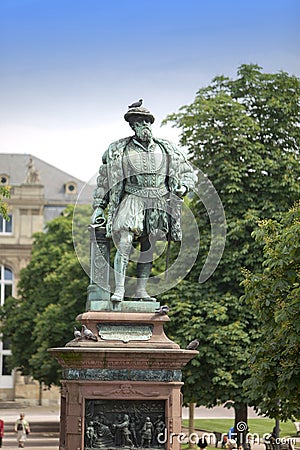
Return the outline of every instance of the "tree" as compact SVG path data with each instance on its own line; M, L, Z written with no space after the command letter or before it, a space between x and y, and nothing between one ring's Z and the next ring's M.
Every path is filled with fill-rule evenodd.
M47 223L46 232L35 233L31 260L27 267L21 271L18 289L19 299L9 297L1 309L1 331L10 339L12 354L10 363L11 367L19 367L23 375L30 375L49 386L53 384L59 384L60 377L60 366L46 350L51 347L63 346L73 338L73 328L76 316L83 311L85 305L86 291L88 284L88 279L79 263L73 247L72 234L73 205L64 210L64 214ZM82 206L82 220L84 223L91 212Z
M205 329L207 321L205 309L211 301L228 308L228 319L232 325L239 324L240 340L231 339L230 330L224 339L235 347L236 353L242 354L247 347L248 353L259 333L259 325L254 312L241 297L243 293L241 267L254 270L261 266L262 258L262 244L250 235L257 227L257 220L274 217L299 198L300 190L300 147L300 80L283 72L266 75L258 65L241 65L234 80L221 76L214 78L209 86L199 90L193 103L182 107L177 114L169 115L164 122L171 122L181 130L180 144L185 146L192 162L200 168L212 182L221 198L226 213L227 235L225 250L219 265L209 280L195 288L199 302L191 317L183 323L173 320L174 332L178 340L191 332L191 321L202 323ZM206 340L205 346L200 345L199 361L205 360L207 374L211 381L210 391L205 393L201 387L203 381L194 361L189 367L190 372L185 379L187 383L190 375L199 388L192 400L210 407L224 398L224 387L229 399L233 401L236 409L236 422L246 418L246 405L250 400L255 403L243 390L243 381L249 377L248 359L236 358L236 364L226 358L220 359L221 376L215 378L215 347L211 341L209 347ZM189 282L196 283L207 255L210 243L210 228L208 216L200 200L194 199L193 210L198 222L201 236L199 258L188 278ZM220 327L220 308L216 308L216 318L210 322L217 334L227 329ZM226 379L230 373L234 378L236 386L231 395L226 388ZM187 402L192 398L186 389ZM172 303L174 310L178 307Z
M0 186L0 216L1 214L4 218L4 219L8 220L9 218L7 214L8 210L8 206L4 199L10 197L10 188L7 186Z
M251 362L251 376L245 383L249 396L257 401L261 411L271 417L285 420L299 414L300 394L300 325L299 317L300 308L300 201L287 212L282 214L279 220L262 220L254 233L256 240L264 243L264 254L263 263L258 273L244 271L245 279L243 283L245 287L245 299L251 308L255 310L262 324L261 332L262 336L261 342L255 349Z
M219 402L224 403L230 399L243 401L243 393L240 387L239 377L243 374L244 367L250 355L249 346L254 338L250 326L249 316L236 297L228 293L219 299L217 295L217 291L213 286L210 292L204 298L197 283L184 281L164 297L164 301L173 306L170 311L171 319L168 329L168 335L179 343L184 349L190 341L196 337L200 342L199 357L192 360L184 371L185 383L183 390L185 402L193 402L213 408ZM240 318L233 320L233 313ZM248 329L244 328L247 323Z

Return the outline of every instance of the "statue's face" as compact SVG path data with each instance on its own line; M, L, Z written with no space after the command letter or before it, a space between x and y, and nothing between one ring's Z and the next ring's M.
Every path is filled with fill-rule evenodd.
M135 121L132 126L138 139L143 142L149 142L152 138L152 134L151 123L147 120L143 120Z

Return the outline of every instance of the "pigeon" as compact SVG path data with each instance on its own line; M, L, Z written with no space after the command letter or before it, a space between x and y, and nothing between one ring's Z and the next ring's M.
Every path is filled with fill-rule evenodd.
M167 305L163 305L165 306L161 306L159 309L155 310L155 313L159 314L164 315L168 313L170 309Z
M84 325L82 325L82 333L85 338L89 340L93 340L96 341L98 340L96 335L92 334L94 333Z
M132 108L140 107L142 105L143 99L139 99L139 101L135 102L128 106L129 109Z
M191 341L186 348L188 350L194 350L199 346L199 342L200 343L198 339L194 339L196 340Z
M81 339L82 335L80 331L74 326L74 338L77 340Z

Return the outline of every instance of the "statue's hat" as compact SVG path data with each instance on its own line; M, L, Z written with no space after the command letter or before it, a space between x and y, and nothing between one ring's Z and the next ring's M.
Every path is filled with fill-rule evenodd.
M150 112L150 111L143 107L133 107L135 108L130 108L124 116L125 120L128 122L132 122L137 120L140 118L146 118L152 123L153 123L155 119L153 115Z

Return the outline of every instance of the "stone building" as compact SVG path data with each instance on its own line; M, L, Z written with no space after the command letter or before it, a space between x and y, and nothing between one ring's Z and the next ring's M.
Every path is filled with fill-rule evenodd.
M87 204L91 203L93 187L57 168L29 154L0 154L0 185L7 185L11 187L11 196L8 201L10 221L6 221L0 214L0 301L2 306L9 295L16 296L20 270L27 265L30 259L33 233L43 230L46 223L59 215L67 205L76 203ZM16 371L10 372L7 367L6 361L10 353L9 344L5 339L5 334L0 342L0 401L7 400L25 399L34 403L40 395L40 388L38 384L28 377L21 377ZM44 397L48 396L50 401L51 395L45 391Z

